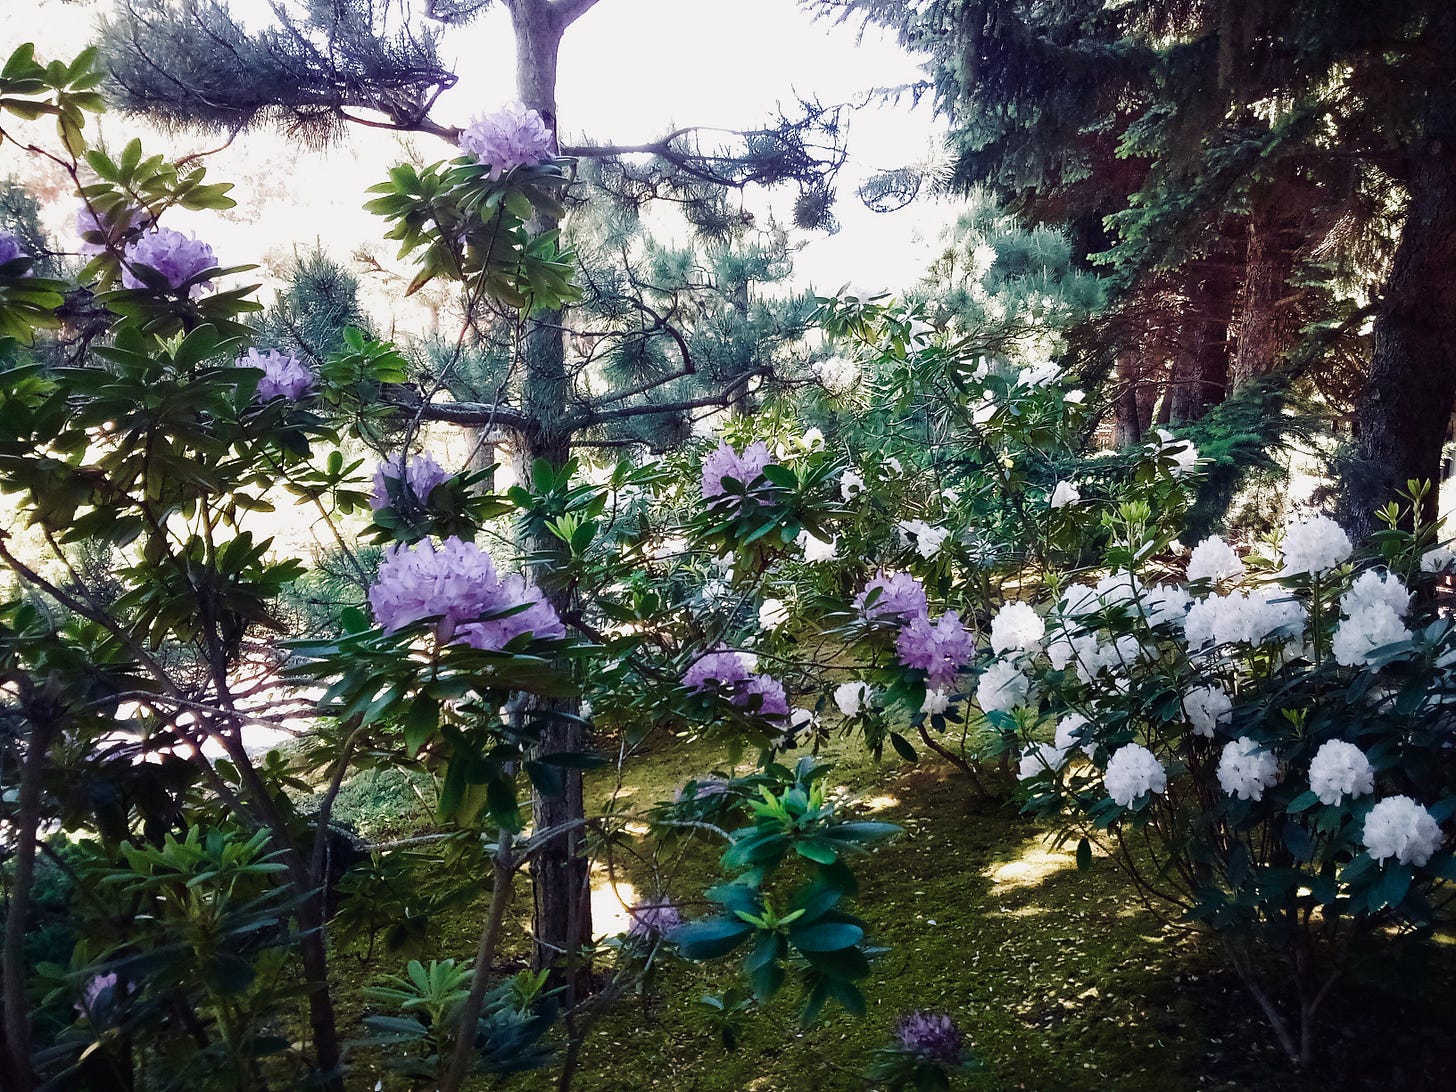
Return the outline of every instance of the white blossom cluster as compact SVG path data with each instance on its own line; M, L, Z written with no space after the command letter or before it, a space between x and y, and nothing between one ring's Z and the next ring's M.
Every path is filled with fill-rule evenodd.
M851 681L839 685L834 691L833 700L843 716L852 717L857 715L870 705L873 694L872 688L862 681Z
M1032 682L1025 673L1021 664L1012 659L1000 659L993 662L983 671L977 684L976 697L977 703L984 712L1003 712L1028 703L1033 691Z
M1217 769L1217 776L1220 786L1226 793L1239 799L1257 801L1262 799L1265 790L1277 784L1279 777L1277 757L1252 737L1242 736L1224 745Z
M1061 479L1056 484L1050 496L1049 504L1052 509L1057 509L1076 504L1082 499L1079 489L1072 483Z
M1316 515L1308 519L1291 525L1286 531L1282 545L1284 565L1282 574L1287 576L1304 574L1321 575L1344 563L1351 555L1352 545L1347 533L1338 523L1324 515Z
M1362 832L1362 842L1373 859L1381 862L1393 856L1403 865L1424 866L1445 839L1437 822L1426 808L1407 796L1399 795L1379 800L1367 815Z
M900 521L897 526L903 539L914 546L922 558L929 559L935 556L941 549L949 536L949 531L929 525L920 519Z
M1367 756L1354 744L1341 740L1327 740L1318 750L1311 761L1309 773L1310 788L1324 805L1339 806L1346 797L1355 798L1372 793L1374 789L1374 770Z
M1040 649L1046 630L1044 621L1030 605L1022 602L1009 602L1003 605L992 620L990 631L990 643L993 652L998 655L1011 651L1036 651Z
M1184 628L1189 649L1197 650L1211 643L1217 646L1236 644L1261 645L1273 640L1295 638L1303 635L1307 614L1304 605L1287 592L1277 588L1257 588L1247 591L1233 591L1224 595L1213 595L1194 601L1189 609Z
M1144 795L1165 793L1167 786L1167 771L1149 749L1139 744L1129 743L1118 749L1110 758L1104 773L1104 784L1109 796L1121 807L1128 808Z
M1207 685L1189 690L1182 699L1183 710L1195 734L1210 739L1214 738L1218 727L1228 724L1231 719L1233 704L1227 692L1217 686Z
M1243 576L1246 570L1243 562L1236 552L1220 536L1215 535L1206 538L1193 547L1187 565L1187 579L1191 582L1206 580L1216 583L1225 580L1235 580Z
M1376 651L1385 646L1410 639L1413 635L1403 621L1410 608L1411 595L1401 580L1393 574L1372 569L1362 573L1340 600L1342 619L1331 642L1331 651L1340 665L1355 667L1374 664Z

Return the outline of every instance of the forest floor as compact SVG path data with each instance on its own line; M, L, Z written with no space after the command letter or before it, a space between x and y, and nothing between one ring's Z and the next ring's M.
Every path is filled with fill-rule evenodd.
M1090 871L1078 871L1071 848L1053 849L1046 829L1004 807L978 800L963 779L937 761L870 760L858 744L833 743L834 781L863 801L873 818L898 823L905 832L858 867L863 889L850 909L868 921L872 941L885 948L866 983L868 1014L858 1019L835 1009L809 1030L799 1028L792 985L766 1009L749 1012L736 1050L723 1049L700 998L732 984L735 956L704 967L668 961L657 970L645 995L622 998L603 1018L586 1043L574 1088L581 1092L779 1092L861 1090L871 1087L861 1076L901 1015L918 1008L946 1012L956 1019L985 1068L965 1088L1137 1092L1193 1090L1424 1090L1450 1087L1449 1052L1456 1030L1456 944L1434 940L1385 946L1353 968L1327 1003L1317 1067L1302 1077L1287 1065L1249 997L1206 933L1158 920L1110 858L1096 858ZM700 743L636 758L618 798L658 801L712 764L712 752ZM483 909L477 904L442 929L443 954L469 960ZM593 905L599 928L625 928L625 914L605 881ZM622 854L613 873L625 900L652 883ZM702 860L688 863L680 876L682 893L700 891L713 875ZM360 980L399 970L393 957L377 957L358 968ZM553 1089L549 1074L512 1079L508 1088ZM603 775L590 788L602 804L617 786ZM517 924L523 926L530 907L517 905Z

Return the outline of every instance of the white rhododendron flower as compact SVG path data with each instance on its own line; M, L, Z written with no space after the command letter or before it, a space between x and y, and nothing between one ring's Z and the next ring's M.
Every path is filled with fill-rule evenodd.
M1383 608L1402 618L1408 613L1411 601L1411 594L1399 577L1386 571L1370 569L1360 574L1341 598L1339 605L1342 613L1350 617L1367 610Z
M1363 610L1341 621L1331 641L1331 651L1338 663L1344 666L1355 667L1375 664L1375 651L1385 646L1412 639L1413 633L1395 613L1380 607Z
M818 719L816 714L812 710L801 708L793 708L790 713L788 734L792 735L805 730L811 730L817 725Z
M1236 579L1245 574L1245 566L1237 554L1220 536L1215 535L1204 539L1192 549L1187 566L1187 577L1188 581L1211 580L1215 582L1227 579Z
M1120 807L1131 807L1138 798L1148 794L1162 794L1167 788L1167 772L1150 750L1141 745L1133 743L1124 746L1112 755L1104 774L1104 784L1109 795Z
M814 450L825 447L825 438L823 432L816 427L811 427L800 437L799 442L801 446L809 450Z
M1030 605L1020 602L1008 602L1003 605L992 620L990 630L990 642L993 653L1000 655L1009 651L1032 651L1039 650L1046 631L1045 622Z
M1317 515L1290 526L1286 531L1282 545L1284 564L1283 575L1313 574L1320 575L1340 565L1350 557L1353 547L1348 536L1338 523L1324 515Z
M1196 446L1190 441L1176 438L1165 429L1158 429L1156 435L1159 443L1152 445L1151 450L1159 456L1171 458L1173 462L1172 473L1176 476L1184 476L1196 469L1200 457Z
M1339 806L1346 797L1354 798L1374 792L1374 770L1366 755L1354 744L1341 740L1330 740L1321 745L1311 761L1309 775L1310 788L1324 805Z
M1424 573L1437 574L1448 572L1456 563L1456 544L1444 544L1422 554L1420 566Z
M871 690L865 682L851 681L839 685L834 691L833 699L841 714L847 717L857 716L869 703Z
M1168 624L1183 626L1192 602L1192 595L1180 585L1169 584L1153 585L1145 589L1142 604L1148 623L1153 626Z
M903 474L903 467L900 461L897 457L892 456L884 459L884 466L896 474Z
M1061 375L1061 368L1048 360L1022 369L1018 373L1016 380L1016 386L1034 389L1044 387L1053 382Z
M1438 824L1426 808L1407 796L1400 795L1380 800L1367 815L1362 832L1362 842L1374 860L1383 861L1393 856L1402 864L1424 866L1444 839Z
M806 563L816 563L834 560L837 556L837 543L835 539L825 540L817 537L808 531L803 531L800 537L804 552L804 559Z
M1022 781L1032 780L1047 772L1057 773L1065 762L1066 754L1051 743L1039 742L1030 746L1020 758L1017 777Z
M854 471L846 469L840 476L840 488L842 499L846 502L850 502L865 490L865 479Z
M996 660L986 667L978 682L976 694L977 702L984 712L1006 711L1026 703L1031 693L1031 681L1023 672L1017 663L1011 660Z
M759 609L758 616L760 627L764 630L775 630L784 624L790 616L790 612L787 606L782 600L775 598L765 599Z
M1233 592L1227 595L1213 595L1193 602L1183 626L1189 649L1198 649L1211 642L1217 645L1242 643L1260 645L1276 638L1286 639L1303 633L1307 613L1304 605L1280 588L1263 588L1245 592Z
M1277 757L1270 751L1264 750L1259 742L1246 736L1225 744L1217 769L1219 784L1227 794L1240 799L1257 801L1262 799L1264 791L1278 782L1279 776Z
M861 372L858 364L843 357L835 356L812 364L811 368L825 389L833 396L841 396L854 390L860 384Z
M897 526L903 537L908 541L912 541L921 557L927 559L931 558L939 552L949 535L948 531L931 526L920 520L906 520L899 522Z
M1075 485L1070 482L1063 480L1057 482L1050 497L1050 506L1053 510L1078 503L1081 499L1081 494Z
M1229 724L1233 707L1231 697L1220 687L1209 685L1190 690L1183 698L1182 705L1185 714L1195 734L1209 738L1214 738L1217 726Z
M1127 570L1117 570L1100 579L1092 589L1103 605L1110 608L1129 607L1140 599L1144 593L1144 585L1136 575Z
M941 689L928 689L920 712L925 715L943 714L950 707L950 697L948 691Z

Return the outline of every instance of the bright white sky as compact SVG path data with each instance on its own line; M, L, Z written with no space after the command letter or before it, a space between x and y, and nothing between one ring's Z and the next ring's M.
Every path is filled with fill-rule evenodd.
M921 75L913 59L874 31L858 42L855 30L813 21L791 0L603 0L569 31L563 46L559 79L560 123L564 137L637 144L679 125L752 126L798 95L828 103L855 100L870 88L906 83ZM403 152L394 135L357 131L345 147L325 153L301 152L271 134L251 134L208 161L210 175L237 183L238 207L224 224L205 221L206 236L224 264L261 263L269 273L281 273L296 248L310 248L316 239L340 258L364 245L386 262L393 255L378 241L380 221L361 211L365 192ZM797 257L798 280L827 292L848 284L860 291L905 287L928 265L938 232L954 215L953 205L923 200L896 214L874 214L853 195L859 180L880 168L933 162L939 155L944 132L926 104L913 110L906 99L901 106L855 110L848 131L851 161L840 177L839 235L813 238ZM461 81L436 107L439 121L456 124L514 98L514 50L505 12L495 11L468 28L450 33L444 49ZM109 1L0 0L0 43L34 40L43 59L70 55L87 42L93 21ZM210 146L204 137L172 140L141 130L117 116L103 119L102 133L113 146L139 134L149 149L187 152ZM0 146L0 173L40 182L13 150ZM432 161L445 151L429 138L414 138L417 157ZM53 230L64 233L71 206L63 199L56 204ZM266 14L266 0L235 0L234 9Z

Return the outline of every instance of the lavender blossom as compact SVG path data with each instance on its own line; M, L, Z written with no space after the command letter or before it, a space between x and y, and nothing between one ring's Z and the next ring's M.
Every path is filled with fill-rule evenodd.
M933 689L944 689L954 681L960 668L970 663L975 655L974 643L955 611L948 611L933 625L925 614L916 614L900 630L896 642L898 656L904 666L925 671L928 685Z
M519 166L533 166L552 158L555 152L555 142L552 134L539 113L514 102L495 112L474 118L460 135L459 146L483 165L491 168L489 176L494 181Z
M566 633L554 610L543 600L538 589L528 586L517 574L500 578L488 553L453 536L436 548L426 539L409 548L396 545L387 552L368 597L376 619L388 633L430 618L438 619L436 634L441 641L454 641L483 649L498 649L527 631L538 639L561 639ZM482 616L499 615L525 604L527 609L482 621Z
M217 267L218 263L210 246L194 238L168 228L156 227L127 245L124 249L122 283L126 288L145 291L151 287L136 275L136 268L146 268L160 275L171 289L177 290L202 273ZM202 282L191 287L189 295L194 299L211 286L211 282Z
M782 717L790 715L786 692L782 683L766 674L758 674L751 676L734 687L730 700L736 707L747 708L751 706L756 695L762 700L756 711L758 715L766 717Z
M902 1050L924 1059L950 1066L959 1066L964 1062L965 1043L963 1034L949 1015L917 1011L901 1019L896 1027L895 1034Z
M257 385L256 397L259 402L266 402L278 397L283 397L290 401L297 401L309 392L314 382L314 372L288 353L272 350L260 353L257 349L250 349L247 354L240 362L241 366L263 371L264 375Z
M7 230L0 228L0 267L19 258L27 257L17 236Z
M407 460L402 453L377 466L373 478L373 489L370 500L371 507L375 512L391 506L387 478L403 483L406 491L421 505L427 504L433 489L452 476L446 471L428 454Z
M655 940L683 923L683 919L678 909L670 899L661 898L656 902L635 904L629 908L631 923L628 930L629 937L647 941Z
M730 687L747 679L751 673L739 653L721 645L699 657L688 669L682 679L682 685L689 690L701 691L714 684L720 687Z
M751 490L761 478L765 467L774 462L773 455L762 441L748 446L741 455L725 443L720 442L720 446L703 460L701 491L704 500L711 502L725 495L728 491L724 484L725 479L730 479Z
M856 598L853 605L869 621L906 621L917 616L928 617L928 604L924 589L916 578L906 573L886 573L882 570L870 580ZM871 594L878 590L880 594L870 603Z

